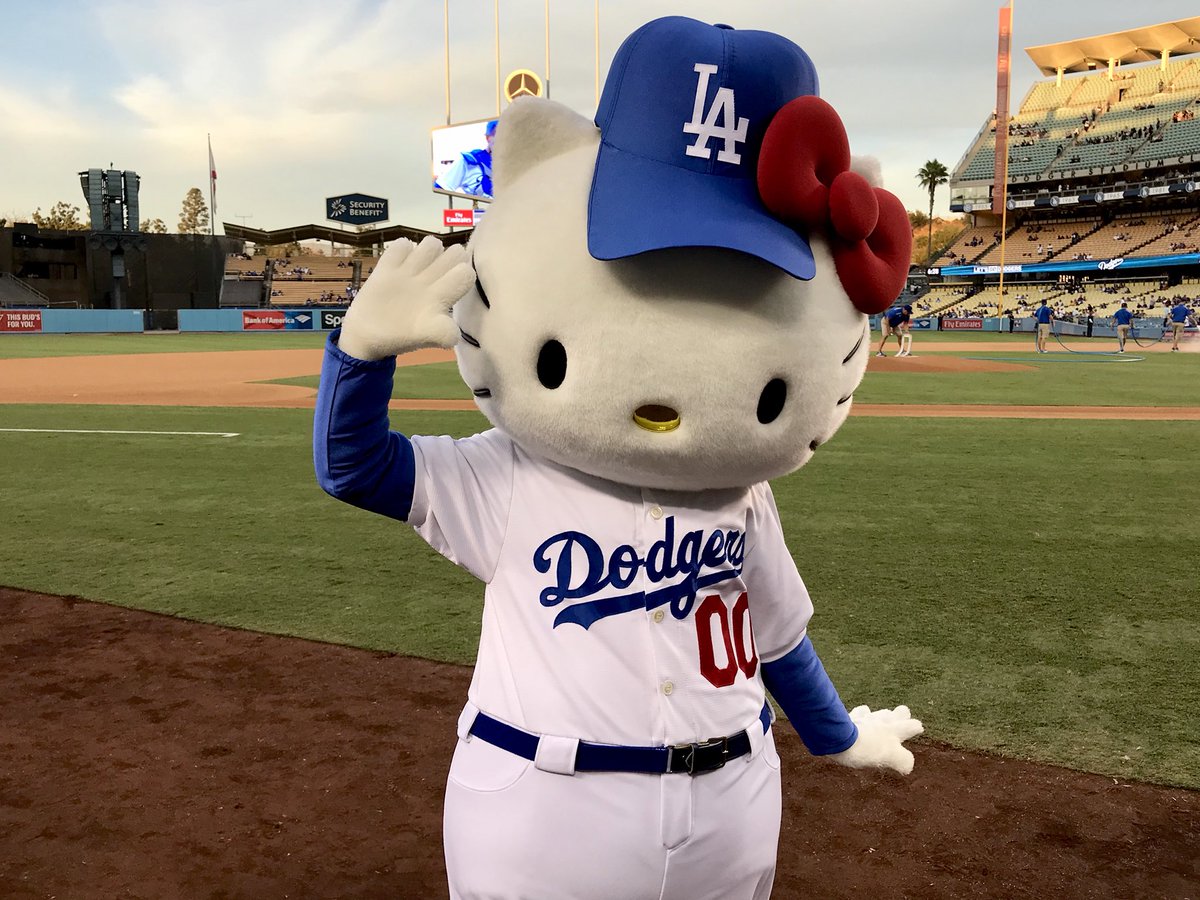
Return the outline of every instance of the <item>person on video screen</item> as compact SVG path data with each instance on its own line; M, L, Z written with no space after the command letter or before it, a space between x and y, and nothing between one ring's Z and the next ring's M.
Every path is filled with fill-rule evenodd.
M492 197L492 151L497 120L492 120L486 123L485 132L486 147L462 152L455 161L435 183L435 186L444 190L476 196Z

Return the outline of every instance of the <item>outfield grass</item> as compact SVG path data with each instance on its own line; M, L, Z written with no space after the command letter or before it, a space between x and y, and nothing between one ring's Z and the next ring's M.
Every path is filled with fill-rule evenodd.
M396 398L419 399L473 399L473 395L464 383L454 362L446 362L412 366L399 366L396 371L392 396ZM316 390L321 376L317 375L272 380L271 383L287 384L308 387Z
M1028 368L1002 372L869 372L854 397L858 402L911 404L940 403L1023 405L1171 406L1200 406L1200 354L1148 354L1140 359L1133 353L1122 356L1071 355L1064 351L1044 356L1015 351L1012 355L990 351L979 353L981 359L1009 359ZM395 398L446 399L472 399L453 362L398 368L393 393ZM317 388L319 375L282 379L277 382ZM955 352L954 357L972 356L969 352Z
M1060 350L1043 356L1024 352L941 353L937 356L971 357L1030 366L1031 370L992 372L869 372L854 397L858 402L915 404L942 403L1021 405L1200 406L1200 353L1149 353L1139 357L1135 350L1119 356L1098 356L1071 354Z
M1198 492L1181 475L1200 440L1200 423L878 419L852 419L809 467L775 484L787 538L818 607L811 634L846 702L885 706L907 701L933 738L1112 774L1200 787L1200 749L1194 739L1200 612L1193 559ZM0 406L0 426L96 428L240 432L237 438L0 433L6 467L0 584L109 601L202 620L465 663L473 658L478 635L482 586L432 552L403 525L346 507L322 494L312 481L309 411ZM395 414L392 424L409 432L465 434L484 426L477 412Z
M181 333L75 334L0 334L0 359L96 355L279 349L320 349L327 335L319 332L292 331L275 333L250 332L244 333Z

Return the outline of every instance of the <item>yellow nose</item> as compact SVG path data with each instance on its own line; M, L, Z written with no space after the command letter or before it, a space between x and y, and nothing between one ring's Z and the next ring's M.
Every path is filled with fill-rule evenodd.
M681 421L678 412L672 408L666 406L654 404L648 404L638 407L633 414L633 420L639 426L652 432L663 433L672 431L679 427Z

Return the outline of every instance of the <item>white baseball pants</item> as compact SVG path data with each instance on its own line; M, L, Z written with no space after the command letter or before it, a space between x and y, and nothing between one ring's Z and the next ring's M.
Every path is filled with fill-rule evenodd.
M767 900L773 884L781 815L779 758L770 731L752 741L752 753L727 763L723 768L695 776L593 772L564 775L536 768L535 764L474 737L459 741L451 767L445 801L444 842L451 900L752 900Z

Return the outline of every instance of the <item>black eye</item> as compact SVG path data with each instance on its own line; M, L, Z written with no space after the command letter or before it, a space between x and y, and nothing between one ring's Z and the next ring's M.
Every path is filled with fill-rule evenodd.
M537 363L537 373L540 384L549 389L555 389L561 385L565 378L567 365L567 357L565 349L561 343L556 340L549 340L541 348Z
M768 382L761 393L757 408L757 417L760 423L768 424L776 419L782 411L787 397L787 385L783 380L776 378Z

